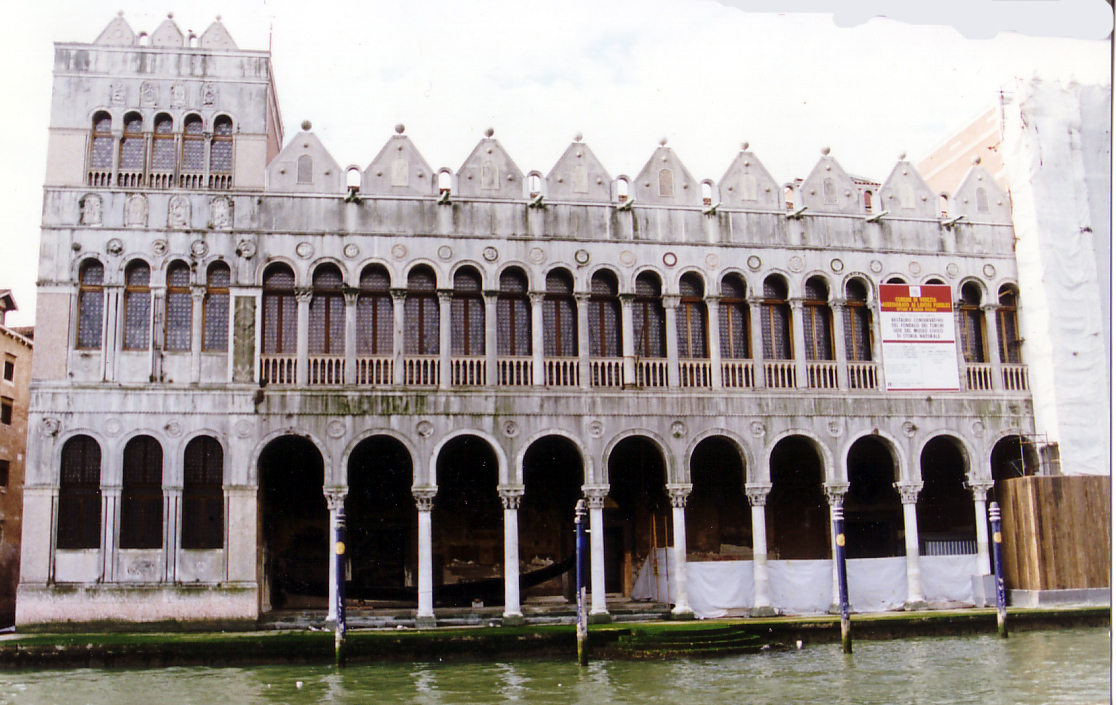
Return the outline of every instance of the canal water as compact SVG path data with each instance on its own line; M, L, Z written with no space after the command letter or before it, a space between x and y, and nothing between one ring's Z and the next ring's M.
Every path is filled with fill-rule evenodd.
M726 658L631 662L601 661L582 669L569 661L547 660L360 664L341 671L322 666L273 666L249 668L88 669L0 672L0 704L62 705L245 704L419 703L423 704L544 703L626 704L821 703L827 704L960 703L999 705L1111 702L1111 636L1108 628L1025 632L1014 634L1006 641L990 636L918 638L856 643L853 655L843 655L839 645L806 645L800 650Z

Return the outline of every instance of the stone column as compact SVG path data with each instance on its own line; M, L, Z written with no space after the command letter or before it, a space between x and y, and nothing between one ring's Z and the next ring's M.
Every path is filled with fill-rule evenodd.
M803 301L797 297L789 300L790 316L790 327L796 379L796 388L809 388L809 381L806 369L805 342L804 328Z
M498 324L498 310L499 290L488 290L483 293L485 309L485 352L486 384L492 386L499 386L501 382L499 369L498 350L499 331Z
M181 545L181 516L183 488L167 486L164 490L164 539L163 543L165 555L164 568L164 580L171 582L177 582L179 578L177 568L179 554Z
M393 362L392 366L393 374L393 384L397 386L403 386L406 380L404 360L405 340L405 303L407 293L406 289L394 289L390 290L393 303Z
M625 386L634 385L637 381L635 359L635 347L633 313L633 307L634 297L629 294L620 294L621 309L623 372L623 382Z
M721 341L719 313L720 307L720 296L706 296L705 301L708 321L707 332L708 336L707 340L711 374L711 388L716 389L723 388L722 373Z
M834 358L837 363L838 383L839 388L843 390L849 389L849 376L846 343L844 332L844 324L846 303L842 298L830 301L831 318L834 349Z
M104 486L102 490L102 556L103 564L102 568L103 582L111 583L116 581L116 570L120 531L118 515L122 492L122 486Z
M437 291L439 307L439 331L440 371L439 386L443 389L449 389L453 384L451 361L451 311L452 291L442 289Z
M664 319L668 377L668 387L675 388L680 387L679 353L677 323L677 313L680 301L680 297L673 295L664 295L663 302L665 315Z
M580 388L589 389L592 385L590 355L590 339L588 310L589 304L589 293L575 293L577 324L577 339L578 369Z
M749 345L754 367L754 385L756 389L766 388L766 382L762 318L762 305L763 299L758 297L749 297L747 300L749 305L750 335Z
M307 386L309 382L309 354L308 350L309 328L309 307L314 291L308 287L296 288L297 312L297 362L296 381L299 386Z
M328 603L327 622L336 624L337 618L338 572L338 556L333 543L336 528L339 522L344 522L344 508L348 487L331 487L323 490L326 500L330 518L327 542L329 553Z
M431 515L437 488L428 485L427 487L412 487L412 494L415 499L418 512L418 605L416 615L416 628L431 628L435 626L435 619L433 609L433 564Z
M164 380L163 357L166 347L165 331L166 319L166 287L151 287L150 293L151 299L151 311L149 343L150 347L149 366L149 379L159 381Z
M988 530L987 493L993 489L994 484L992 480L973 480L969 479L966 483L973 496L976 524L977 546L977 567L980 575L991 575L989 537Z
M999 350L1000 337L996 312L999 308L998 304L987 304L981 307L985 323L985 330L987 331L986 348L988 352L988 360L991 366L992 382L992 388L997 391L1003 391L1002 363Z
M345 337L344 370L343 380L346 385L354 385L357 381L357 364L356 360L357 334L357 306L359 290L355 288L345 287L343 293L345 304Z
M190 348L191 354L190 381L195 384L199 383L201 378L201 353L203 344L204 304L206 290L204 286L192 286L191 291L191 341Z
M116 381L116 360L118 351L122 344L122 336L120 332L123 325L123 285L105 285L103 289L104 293L104 323L102 351L103 352L104 380L109 382ZM110 312L117 312L113 316Z
M831 612L839 611L840 607L838 573L837 567L835 539L833 535L834 509L843 507L843 499L849 488L849 483L845 482L824 483L824 489L829 507L829 524L828 531L831 538L832 588Z
M498 490L504 509L504 574L505 592L504 625L523 624L520 600L520 565L518 531L518 508L525 489L521 486L500 486Z
M688 602L688 592L686 558L687 551L686 540L685 509L687 498L692 490L692 483L667 483L667 489L671 499L674 540L673 551L675 567L674 573L676 590L675 603L672 613L673 618L693 619L693 611Z
M923 486L923 482L898 482L893 484L900 494L903 508L907 570L908 598L904 608L908 610L926 609L926 605L923 595L921 584L920 557L920 546L917 522L917 502L918 496Z
M544 308L545 294L541 292L530 292L529 296L531 307L532 355L532 383L536 386L544 386L547 384L544 351Z
M777 612L771 607L768 568L767 560L768 556L765 507L767 497L771 490L771 484L756 484L748 483L745 489L751 508L753 543L753 573L754 591L752 616L774 616Z
M958 309L958 305L955 301L954 306L954 318L955 330L956 352L958 361L959 377L959 389L963 392L968 390L968 375L967 362L965 358L962 331L962 314ZM881 370L882 368L882 356L881 359Z
M584 485L583 491L586 498L589 511L590 546L591 560L591 617L595 617L594 621L605 622L609 621L606 599L605 576L604 537L605 532L603 514L605 500L609 489L608 485Z

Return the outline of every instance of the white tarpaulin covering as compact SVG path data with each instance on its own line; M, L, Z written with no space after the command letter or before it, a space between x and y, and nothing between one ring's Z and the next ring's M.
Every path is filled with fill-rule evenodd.
M729 610L750 608L754 605L753 561L715 561L687 563L688 590L690 606L699 618L725 617ZM817 614L826 612L834 602L832 560L793 561L773 560L768 562L771 605L780 612L788 614ZM875 612L902 608L907 596L906 557L848 560L848 577L851 609L856 612ZM974 602L971 578L976 571L976 555L924 556L919 559L924 598L928 601ZM633 588L632 599L674 603L676 568L669 549L657 549L656 556L642 564Z

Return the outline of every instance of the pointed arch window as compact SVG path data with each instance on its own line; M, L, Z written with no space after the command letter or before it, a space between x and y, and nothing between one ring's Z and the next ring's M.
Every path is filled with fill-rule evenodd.
M134 260L125 270L124 318L124 328L123 349L128 350L144 350L149 347L151 310L150 268L146 262Z
M297 305L294 288L295 279L292 271L286 264L276 264L270 266L265 272L263 280L263 326L262 337L264 354L294 354L297 348Z
M547 273L543 315L544 335L544 355L548 357L574 357L578 355L577 344L577 313L572 275L568 271L557 269Z
M192 298L190 288L190 268L185 262L175 261L167 269L165 341L166 350L177 352L189 351L191 347L192 319Z
M958 313L961 325L961 340L964 358L967 363L987 363L987 357L985 343L984 318L980 307L981 301L981 290L977 285L970 282L963 285Z
M746 298L746 284L738 275L728 275L721 281L720 319L721 353L724 359L751 359L751 331L749 307Z
M618 294L618 286L616 276L606 270L594 274L591 280L591 290L589 302L590 354L594 357L616 358L621 356L621 306Z
M851 362L866 362L872 360L871 317L871 311L867 304L867 289L861 281L851 280L846 285L846 302L844 312L844 330L846 353L847 360Z
M703 292L703 282L696 274L687 273L680 279L680 301L677 319L678 354L680 358L703 359L708 358L707 332L707 315Z
M532 354L531 309L528 293L528 280L525 273L518 269L509 269L500 274L500 290L497 301L498 341L498 354L502 356L528 356Z
M214 262L208 269L203 311L203 329L202 350L208 352L227 352L228 348L231 274L229 266L222 262Z
M230 117L223 115L217 117L214 122L214 130L210 153L210 172L218 174L228 174L232 172L233 160L233 124Z
M78 311L78 323L76 339L76 348L86 350L101 350L104 309L104 268L100 261L90 258L81 264L79 276Z
M394 325L393 314L393 304L390 293L390 278L388 272L382 266L374 266L365 267L360 276L357 306L357 354L367 356L392 354Z
M190 115L185 118L183 126L182 157L182 170L198 173L204 172L205 162L205 146L204 125L201 117L197 115Z
M94 114L90 150L90 166L91 170L103 171L112 169L113 153L112 117L104 111ZM100 185L94 183L90 185Z
M182 549L222 549L224 543L223 449L216 438L201 436L190 441L184 451L181 545Z
M764 296L762 304L761 318L764 358L771 360L786 360L793 359L790 325L790 309L788 301L786 284L780 277L770 276L764 282Z
M806 360L834 360L832 335L832 313L828 303L828 287L824 280L819 277L813 277L806 282L803 306L803 325Z
M439 308L436 290L436 282L434 272L428 267L420 266L412 270L408 276L407 296L405 302L405 353L415 355L439 355Z
M173 172L176 167L176 140L173 131L173 119L165 113L157 115L155 119L152 149L152 171L165 172Z
M57 549L95 549L100 547L101 509L101 449L97 442L89 436L81 435L68 439L63 446L61 456L57 527Z
M123 479L120 506L120 549L157 549L162 547L163 527L163 457L161 445L151 436L139 436L130 440L125 447L123 455Z
M633 310L634 327L633 332L635 338L637 356L648 358L662 358L666 356L665 332L665 311L662 303L660 282L656 276L648 271L637 276Z
M999 307L997 311L997 324L999 339L999 351L1001 363L1009 364L1022 364L1021 349L1022 340L1019 336L1018 309L1018 296L1013 288L1006 286L1000 289L999 300Z
M345 305L342 289L343 283L341 271L333 264L323 264L314 271L312 286L313 290L309 308L309 353L316 355L343 355L345 342Z
M451 353L455 355L476 356L485 354L485 314L481 278L477 271L469 267L464 267L455 272L451 308Z

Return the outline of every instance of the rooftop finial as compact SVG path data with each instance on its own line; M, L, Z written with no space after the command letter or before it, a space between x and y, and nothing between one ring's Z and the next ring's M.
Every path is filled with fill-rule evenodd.
M748 141L744 141L741 146L742 151L746 151L748 150L750 145Z
M660 145L665 147L668 141L666 136L665 138L665 136L660 139Z
M395 131L399 134L403 134L405 127L403 123L400 123L395 126Z
M219 22L221 21L222 17L219 13L217 16L216 14L216 21Z
M494 129L490 127L485 130L485 133L486 137L491 138L494 134Z
M304 120L301 124L302 129L305 131L310 131L312 127L312 124L310 120Z
M118 17L122 17L124 16L124 12L123 10L119 10L118 13Z
M581 142L583 138L583 136L581 132L579 132L575 134L574 138L575 142Z
M900 152L898 156L899 161L904 161L906 158L906 152Z
M829 155L831 150L828 146L826 146L822 148L821 152L823 156L827 156Z
M979 165L981 162L981 158L979 155L975 155L972 160L974 165Z
M168 19L173 19L174 15L174 13L172 12L168 12L167 15Z

